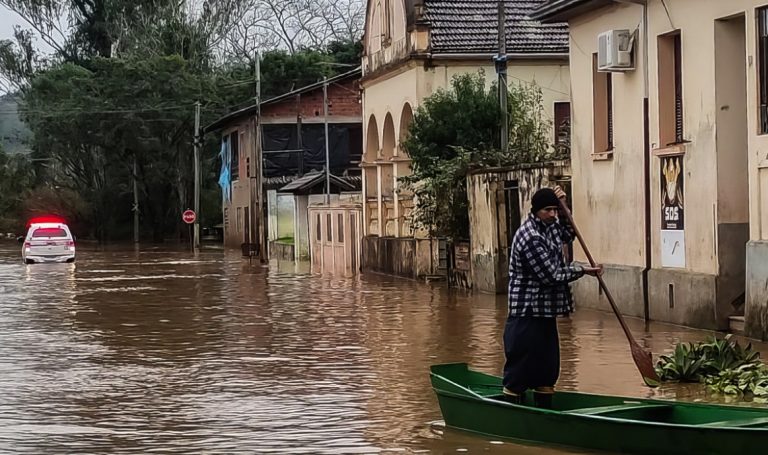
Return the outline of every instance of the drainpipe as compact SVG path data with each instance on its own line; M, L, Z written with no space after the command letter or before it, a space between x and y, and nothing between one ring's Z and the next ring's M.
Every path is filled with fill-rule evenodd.
M650 133L649 90L649 55L648 20L648 7L647 2L642 3L643 17L642 21L643 27L643 39L644 47L643 51L644 91L643 109L644 113L644 184L645 226L645 267L642 274L643 292L644 316L646 321L650 321L650 304L648 275L652 265L651 213L651 156Z
M644 211L644 251L645 263L642 273L643 298L644 318L646 322L650 320L649 273L652 267L652 256L651 213L652 209L651 196L651 154L650 131L649 92L649 49L648 26L648 0L613 0L619 3L625 3L638 5L642 7L643 62L643 82L644 86L643 105L643 130L644 138L643 171Z

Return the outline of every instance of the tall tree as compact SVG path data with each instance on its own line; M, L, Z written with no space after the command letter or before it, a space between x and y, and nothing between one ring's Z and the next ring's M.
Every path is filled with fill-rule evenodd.
M23 202L33 186L34 180L34 172L30 162L26 156L18 154L10 155L3 151L0 145L0 235L10 232L18 234L23 226L22 217Z

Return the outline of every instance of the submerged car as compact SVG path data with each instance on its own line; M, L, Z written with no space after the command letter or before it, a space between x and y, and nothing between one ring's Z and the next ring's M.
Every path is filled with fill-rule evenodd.
M74 238L69 228L66 224L57 222L51 223L46 222L44 223L36 223L30 224L22 249L22 258L24 263L28 264L48 262L75 262L75 243Z

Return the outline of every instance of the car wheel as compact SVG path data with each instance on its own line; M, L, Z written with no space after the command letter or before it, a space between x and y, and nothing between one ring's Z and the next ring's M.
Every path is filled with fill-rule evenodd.
M34 262L35 261L31 260L28 259L24 261L26 265L34 264Z
M75 261L75 259L73 258L69 259L67 259L66 262L69 263L74 263Z

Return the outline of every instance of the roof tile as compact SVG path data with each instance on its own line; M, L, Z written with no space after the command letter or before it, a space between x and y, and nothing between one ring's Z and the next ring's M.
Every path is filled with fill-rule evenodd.
M431 45L433 53L496 53L498 49L497 12L497 0L425 0L426 8L426 18L431 26ZM568 54L568 27L566 23L543 24L530 18L529 15L542 4L544 0L504 0L506 10L506 30L507 50L508 54Z

